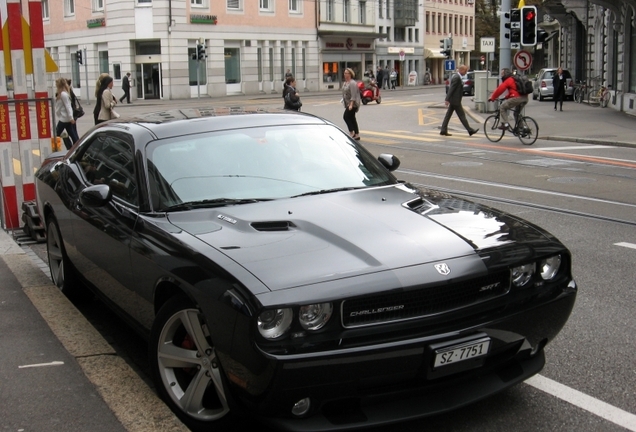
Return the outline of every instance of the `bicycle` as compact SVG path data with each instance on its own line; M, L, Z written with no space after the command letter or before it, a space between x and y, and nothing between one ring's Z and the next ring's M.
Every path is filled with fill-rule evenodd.
M533 118L521 115L519 107L516 107L511 110L515 117L515 122L514 127L509 127L506 129L499 129L500 123L500 112L499 110L494 114L485 119L484 126L484 132L487 138L492 142L497 142L502 139L506 131L510 132L515 136L517 136L523 145L531 145L535 143L538 138L539 127L536 121Z
M604 108L608 106L610 98L609 86L601 85L599 89L590 91L588 98L590 105L599 106Z
M573 100L578 103L582 103L584 99L584 98L588 92L589 87L586 82L587 81L581 80L583 81L579 81L575 88L573 95Z

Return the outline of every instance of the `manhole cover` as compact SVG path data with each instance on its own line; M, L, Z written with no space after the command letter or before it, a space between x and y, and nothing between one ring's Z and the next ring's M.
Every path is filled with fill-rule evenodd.
M549 182L564 183L575 183L580 184L587 183L591 183L596 181L595 179L582 177L556 177L552 178L547 179Z
M456 161L458 162L450 162L444 163L441 165L446 166L455 166L466 167L479 166L483 165L482 163L478 162L460 161Z

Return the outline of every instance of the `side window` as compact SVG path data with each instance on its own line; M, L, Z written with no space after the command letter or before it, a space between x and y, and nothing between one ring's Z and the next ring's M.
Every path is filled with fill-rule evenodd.
M135 205L138 203L137 186L134 169L134 163L132 147L128 142L131 138L124 134L111 133L107 134L101 134L94 138L75 162L79 164L88 182L94 184L108 184L111 188L113 195Z

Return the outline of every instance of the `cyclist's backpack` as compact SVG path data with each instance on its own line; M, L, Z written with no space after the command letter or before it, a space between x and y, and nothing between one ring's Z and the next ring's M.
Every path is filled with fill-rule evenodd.
M528 75L515 75L514 78L517 86L517 90L520 95L527 95L533 93L533 84L527 76Z

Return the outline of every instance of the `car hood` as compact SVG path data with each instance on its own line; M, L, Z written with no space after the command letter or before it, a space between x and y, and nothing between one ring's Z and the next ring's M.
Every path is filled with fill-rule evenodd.
M480 205L437 192L412 188L406 184L388 187L367 189L184 212L168 214L170 222L230 257L258 278L271 290L284 289L308 284L473 255L479 260L478 252L537 240L545 242L546 237L535 228L510 216Z

